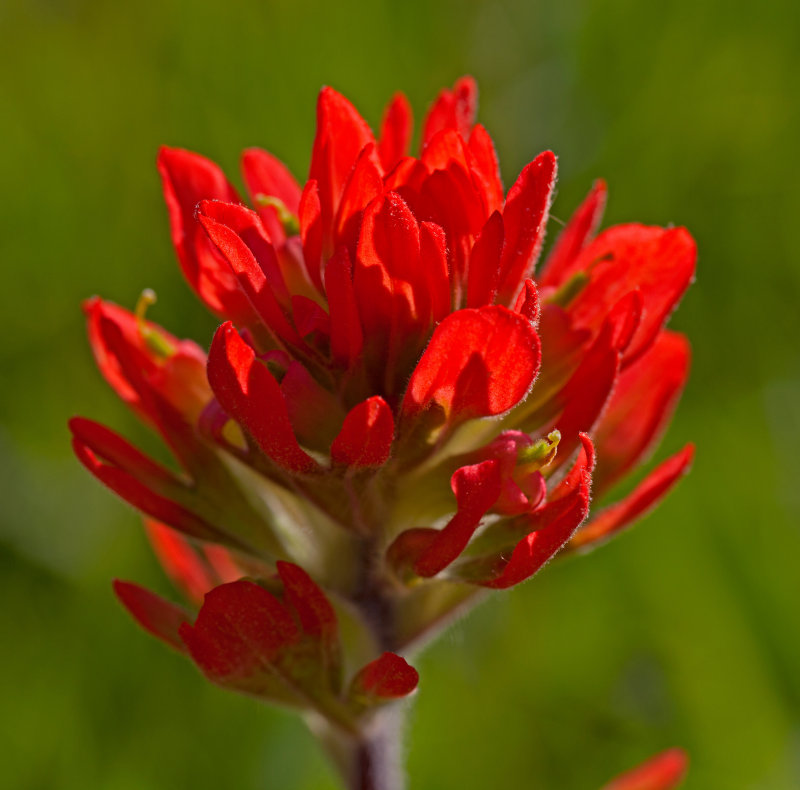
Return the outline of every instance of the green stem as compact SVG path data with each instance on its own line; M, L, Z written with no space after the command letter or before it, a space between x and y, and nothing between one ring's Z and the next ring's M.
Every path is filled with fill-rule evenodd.
M368 721L364 722L357 735L347 734L321 717L307 718L307 723L339 770L347 790L404 790L406 784L402 761L402 740L407 704L393 703L371 715Z

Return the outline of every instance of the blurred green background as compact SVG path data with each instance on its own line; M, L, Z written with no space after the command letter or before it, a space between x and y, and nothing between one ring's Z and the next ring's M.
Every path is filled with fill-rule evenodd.
M96 292L130 307L147 285L160 294L151 316L174 332L207 342L214 325L183 284L174 261L154 161L158 144L184 145L216 159L238 183L239 150L255 143L276 152L302 177L307 170L317 90L326 82L347 94L374 125L392 91L406 90L419 116L440 87L467 71L479 78L482 120L495 136L507 185L534 154L550 146L560 155L560 185L554 215L565 220L597 175L610 182L608 220L687 224L700 244L699 275L672 324L691 335L695 356L692 380L659 458L691 439L699 445L695 470L659 511L623 538L590 556L552 564L534 582L495 598L426 652L407 748L412 790L467 790L490 787L592 790L610 776L664 747L680 743L693 755L687 790L792 790L800 787L800 484L800 392L797 143L800 137L798 5L791 0L759 4L714 0L644 3L633 0L433 0L316 3L309 0L172 0L141 4L77 0L4 0L0 5L0 181L4 191L0 253L3 268L0 412L0 744L0 786L15 790L333 789L335 781L311 739L292 717L215 689L180 658L137 630L112 597L109 580L117 575L170 591L143 539L136 514L99 487L71 456L65 422L72 413L90 415L145 443L148 439L103 383L89 357L79 302Z

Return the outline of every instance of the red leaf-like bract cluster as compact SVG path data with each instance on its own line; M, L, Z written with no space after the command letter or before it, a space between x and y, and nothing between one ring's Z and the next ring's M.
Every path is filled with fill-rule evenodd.
M539 265L558 168L553 152L541 153L504 189L492 139L477 121L477 86L464 77L437 97L422 123L420 152L408 152L414 124L408 101L399 93L386 108L377 137L349 101L330 87L321 91L308 179L303 184L273 155L253 147L241 157L249 208L217 165L197 153L166 148L157 156L176 256L191 289L222 323L202 347L168 333L144 317L148 296L131 312L94 297L86 303L90 343L102 374L124 402L163 439L175 463L156 462L110 429L80 417L70 422L76 454L89 471L147 517L147 533L168 575L184 594L190 609L172 604L132 584L116 583L118 596L140 624L192 659L218 685L315 712L349 731L375 706L405 696L417 686L417 673L400 655L430 636L479 590L509 588L531 577L563 549L582 550L602 542L654 507L690 467L692 446L663 461L622 500L590 513L591 497L604 497L648 458L668 425L688 376L689 343L664 325L694 276L695 245L686 229L625 224L598 231L606 199L606 184L598 180ZM614 788L669 786L618 781ZM345 611L348 625L340 637L338 622Z

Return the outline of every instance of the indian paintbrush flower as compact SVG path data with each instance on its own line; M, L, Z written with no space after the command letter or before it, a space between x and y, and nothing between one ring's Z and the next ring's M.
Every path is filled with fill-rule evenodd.
M391 100L376 137L348 100L329 88L321 90L309 179L302 188L282 163L265 151L250 148L241 159L250 208L214 163L186 150L163 148L158 159L174 244L183 273L202 302L223 321L206 352L192 341L178 339L144 317L149 295L133 313L96 298L85 303L91 346L104 377L138 416L160 434L178 464L172 469L157 463L106 427L80 417L71 421L76 454L96 477L145 514L149 537L162 564L186 597L187 607L170 603L132 583L116 582L118 598L145 628L188 657L216 684L303 711L329 745L352 787L390 787L368 745L386 710L417 687L417 673L404 659L489 588L510 588L533 575L556 554L591 548L627 526L656 504L690 467L691 445L658 466L623 500L589 516L591 494L602 497L645 459L669 422L689 371L689 344L663 325L693 278L696 248L687 230L627 224L597 233L607 192L597 181L536 272L556 177L556 157L549 150L534 158L505 193L492 140L476 119L475 82L465 77L440 94L423 123L420 157L409 156L412 114L402 94ZM347 641L340 634L340 619L348 619Z

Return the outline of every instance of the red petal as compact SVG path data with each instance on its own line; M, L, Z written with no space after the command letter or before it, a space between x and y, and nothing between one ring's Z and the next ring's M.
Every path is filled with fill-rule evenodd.
M284 602L296 615L299 620L303 633L320 643L325 666L332 672L338 672L341 659L337 617L332 605L321 589L301 567L287 562L279 561L276 566L284 587Z
M329 245L333 219L336 215L342 193L358 155L367 144L375 142L371 131L364 120L347 99L329 87L324 87L320 93L317 106L317 131L313 149L309 178L318 184L320 197L323 238Z
M68 425L75 439L81 447L89 449L116 467L149 484L163 489L177 483L176 478L164 467L149 458L114 431L94 421L80 417L70 418Z
M477 309L460 310L447 317L435 330L429 344L414 371L404 398L402 412L407 417L413 417L426 409L434 402L441 406L450 420L497 415L509 410L526 395L536 376L540 360L539 340L529 321L503 307L491 306Z
M179 628L191 618L187 610L162 598L154 593L133 583L116 580L113 583L114 590L119 600L139 624L146 630L180 652L187 653L186 648L179 635Z
M323 230L322 210L318 185L316 181L311 180L306 183L301 198L298 215L303 254L305 265L311 279L315 286L321 291L322 287L321 273L322 265Z
M297 643L301 637L300 629L284 606L269 592L253 582L241 580L220 586L208 593L194 626L184 625L180 634L193 659L212 681L240 688L256 681L260 674L269 673L269 667L284 649Z
M600 234L591 244L587 245L573 264L570 271L586 271L591 279L568 308L577 326L585 326L595 330L599 327L610 305L636 287L641 291L643 302L643 316L625 357L628 363L643 353L650 345L694 277L696 254L695 242L684 228L664 229L639 225L625 225L611 228Z
M465 171L458 166L447 170L436 171L425 181L420 203L415 209L419 216L434 222L443 229L447 240L449 278L453 283L454 303L462 304L467 288L467 266L473 239L480 231L486 220L482 204Z
M469 158L465 139L454 129L446 128L441 130L427 142L422 157L422 161L427 167L429 171L446 170L451 164L458 164L464 172L469 172Z
M265 364L255 359L255 352L240 336L231 323L227 322L219 327L212 342L208 363L208 378L215 395L221 406L249 432L264 452L275 462L289 471L300 472L312 472L318 468L316 462L300 448L291 426L285 401L279 386Z
M661 753L639 766L613 780L604 786L601 790L671 790L679 785L685 777L688 767L688 757L682 749L674 748Z
M183 535L161 523L145 517L144 522L148 538L160 563L172 581L193 603L200 604L204 595L219 582L207 561Z
M360 356L363 345L363 334L352 279L350 258L346 249L343 248L329 260L325 270L325 288L329 304L331 329L330 334L331 353L336 361L347 369L351 368Z
M504 195L498 160L493 142L487 131L482 125L478 124L473 129L469 139L468 148L471 155L470 161L472 174L480 182L485 203L489 212L493 212L502 209Z
M524 279L531 276L542 245L556 176L556 156L550 151L545 151L524 168L509 191L503 211L505 237L498 294L498 303L511 304L515 298Z
M330 320L328 315L318 302L306 296L296 294L291 297L291 303L295 326L299 334L305 338L314 333L319 333L326 338L330 335Z
M544 434L555 428L560 430L559 459L567 459L577 446L580 432L591 432L603 413L619 376L621 350L628 341L635 326L640 306L636 293L622 299L609 313L601 332L586 352L570 378L558 393L541 407L525 417L520 427L529 432L541 430L545 424ZM561 464L558 459L552 469ZM557 409L563 410L557 417Z
M257 214L242 206L204 200L199 207L198 217L209 238L233 271L256 312L269 329L280 339L295 346L302 346L302 341L282 310L278 298L288 299L288 293L279 268L275 251L265 234Z
M440 131L444 129L450 129L458 132L464 139L468 138L477 113L477 84L472 77L466 76L459 79L455 84L453 90L443 89L426 116L423 126L422 143L423 151L433 137Z
M682 476L688 473L694 456L694 448L691 444L658 466L623 500L601 511L571 540L572 548L581 548L607 539L645 515L661 501Z
M530 279L526 279L524 286L519 295L514 309L529 320L532 324L537 325L539 320L541 310L539 297L535 283Z
M335 611L321 589L300 566L284 561L278 561L276 566L284 587L284 597L286 602L297 614L304 633L317 637L329 638L336 635L338 627Z
M500 263L504 239L504 231L503 218L499 211L495 211L488 219L475 242L470 255L468 271L467 307L479 307L492 304L496 294L499 281Z
M495 504L501 493L501 464L495 460L489 460L478 464L462 467L455 472L451 479L451 487L456 497L458 510L456 514L445 527L436 533L435 537L414 564L414 570L417 575L424 577L434 576L455 560L465 548L486 512Z
M394 421L391 409L380 396L374 396L355 406L347 415L341 430L331 445L331 459L335 463L358 468L380 466L388 460L394 433Z
M447 246L446 235L441 227L431 222L421 222L420 227L420 267L424 273L426 280L426 289L430 297L431 305L431 317L434 324L444 319L451 311L451 302L450 283L448 271Z
M179 482L120 438L120 442L126 445L129 457L124 459L125 466L117 466L120 457L106 459L112 462L107 464L101 459L106 452L110 457L111 453L107 446L95 452L91 445L75 437L72 444L73 449L80 462L101 482L123 499L146 514L189 535L207 540L218 540L223 536L215 527L168 497L170 493L180 494L182 487ZM139 469L145 465L158 470L164 477L163 481L144 474ZM134 462L130 459L135 454L137 469L130 471L124 467L132 468Z
M220 583L228 583L240 579L243 574L243 570L234 559L232 553L227 550L224 546L212 543L206 543L201 547L210 566L214 571Z
M327 451L335 431L335 427L344 417L344 411L338 399L328 390L315 380L304 366L295 360L290 360L280 384L292 428L299 441L309 448L323 452Z
M530 447L535 441L528 435L514 429L502 433L484 447L474 453L483 458L493 458L501 463L502 492L498 500L492 508L493 512L509 515L517 515L530 512L542 502L546 494L546 483L540 471L515 476L521 450Z
M388 700L404 697L412 693L417 687L419 679L418 672L401 657L391 652L384 652L379 658L366 665L353 680L351 694L365 696Z
M278 198L292 215L298 215L301 190L297 182L285 165L270 153L259 148L249 148L243 152L241 164L247 188L252 204L258 208L259 215L267 228L271 239L277 243L285 240L285 231L274 207L260 205L259 196Z
M598 450L598 467L595 474L595 493L600 495L615 484L643 459L659 439L670 421L688 376L690 349L687 339L682 335L664 330L646 352L620 375L607 409L594 433L594 437Z
M205 353L194 342L178 339L154 323L137 318L134 314L109 302L93 297L84 303L89 339L96 362L103 375L121 398L144 420L151 423L156 421L148 397L140 391L142 381L148 390L156 390L174 407L193 420L205 404L210 394L205 379ZM136 387L126 371L132 365L137 369Z
M557 398L564 406L561 415L551 424L560 431L562 439L559 449L559 455L563 458L568 457L577 444L579 433L591 431L598 420L612 393L619 371L619 352L613 345L609 337L610 332L606 332L597 339L576 371Z
M257 195L261 194L279 198L291 213L296 214L298 210L301 193L301 189L296 180L285 165L277 158L265 150L253 147L245 150L242 156L242 170L250 194L255 205Z
M591 475L594 464L594 451L590 439L585 434L581 436L582 449L574 466L544 506L529 517L534 530L516 545L510 558L500 574L490 580L478 582L486 587L504 589L520 583L538 572L569 540L588 514L590 497Z
M412 113L410 105L404 94L398 92L387 107L382 120L379 147L380 158L384 171L389 172L408 152L412 129Z
M252 308L239 287L235 278L209 241L195 219L195 208L200 201L205 199L239 203L239 197L222 172L213 162L194 153L180 149L161 148L158 159L158 168L161 175L170 221L173 242L184 274L191 286L206 305L218 315L229 317L239 323L248 323L252 316Z
M431 295L428 290L425 273L420 266L420 232L416 219L403 199L395 193L391 193L372 203L364 213L353 277L353 284L370 359L375 358L379 363L385 389L389 392L393 391L395 374L416 358L421 337L425 335L431 322Z
M597 179L585 200L573 215L557 239L538 279L540 287L551 286L556 287L566 279L565 273L570 271L572 264L582 249L594 235L601 221L606 202L607 190L605 182Z
M334 241L337 246L344 245L349 250L354 251L358 240L363 211L369 203L383 192L383 181L376 146L370 143L360 153L343 190L335 221Z
M132 387L123 373L117 357L110 349L103 328L106 320L118 325L126 341L136 344L140 347L144 345L135 316L130 312L97 297L93 297L84 303L83 307L86 315L89 340L97 365L104 377L120 397L130 406L138 411L141 409L141 400L138 394ZM165 332L167 338L177 344L178 340Z
M116 359L120 372L139 399L141 414L157 428L185 469L192 474L209 462L209 455L195 433L194 424L211 395L202 366L203 354L192 343L181 343L179 350L159 363L150 349L141 347L135 343L128 343L121 327L111 320L101 317L100 328L109 354Z

